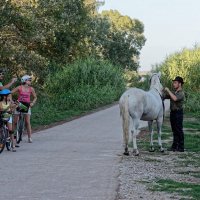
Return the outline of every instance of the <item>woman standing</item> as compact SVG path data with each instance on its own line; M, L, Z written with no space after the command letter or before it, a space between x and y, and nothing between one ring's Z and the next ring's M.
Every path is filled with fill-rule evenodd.
M24 75L21 79L21 85L17 87L12 90L12 94L17 93L18 93L18 101L24 105L28 108L27 111L23 110L22 110L19 112L17 109L14 114L14 122L13 129L14 131L16 127L20 112L22 112L25 114L25 122L27 130L28 138L28 142L31 143L32 143L31 133L32 134L30 119L31 113L31 107L36 103L37 97L37 96L33 87L31 87L31 76L27 75ZM32 100L31 102L31 98L33 98Z

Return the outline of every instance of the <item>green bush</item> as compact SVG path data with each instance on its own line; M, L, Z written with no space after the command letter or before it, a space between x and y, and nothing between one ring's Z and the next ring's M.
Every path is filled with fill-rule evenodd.
M186 99L185 108L187 112L190 112L195 113L195 114L198 118L200 115L200 94L195 92L190 91L186 93Z
M200 89L200 82L199 78L200 74L200 48L198 47L193 48L195 49L184 49L180 52L175 53L166 58L165 61L158 66L158 69L162 71L162 80L165 84L166 85L170 86L171 84L171 80L172 80L177 76L182 76L185 82L184 88L187 90L199 91Z
M73 64L66 66L63 70L58 72L55 75L54 73L49 76L47 81L46 82L45 87L45 91L46 91L51 95L59 94L65 93L70 90L75 90L81 86L84 85L88 85L98 87L109 85L112 87L122 89L124 86L124 82L122 79L122 73L119 68L115 67L110 63L107 61L96 60L93 58L89 58L85 60L79 60L77 61Z
M149 90L149 78L150 80L149 74L145 74L141 75L136 71L130 70L126 70L124 74L124 79L125 77L126 84L128 88L131 87L135 87L145 90Z
M102 61L92 58L84 60L80 60L71 65L65 66L63 70L50 75L48 77L44 87L45 95L47 97L40 98L36 106L33 110L34 113L33 118L33 124L48 124L53 121L58 121L81 113L98 107L104 105L111 103L116 100L118 100L120 96L123 92L125 88L124 78L122 72L118 67L114 66L107 61Z
M185 82L184 86L184 90L186 94L187 98L185 105L185 108L187 112L193 112L196 116L196 114L199 115L200 111L200 106L199 101L200 97L199 93L200 89L200 78L199 80L200 72L200 47L196 47L192 49L184 49L180 52L177 52L167 57L160 65L156 65L156 71L161 71L162 73L162 77L161 77L163 85L171 88L172 82L173 79L177 76L182 76Z

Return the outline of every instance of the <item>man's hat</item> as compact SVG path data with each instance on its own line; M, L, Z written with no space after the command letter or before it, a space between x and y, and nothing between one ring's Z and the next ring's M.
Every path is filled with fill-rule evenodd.
M183 84L184 84L183 78L179 76L178 76L172 81L177 81Z

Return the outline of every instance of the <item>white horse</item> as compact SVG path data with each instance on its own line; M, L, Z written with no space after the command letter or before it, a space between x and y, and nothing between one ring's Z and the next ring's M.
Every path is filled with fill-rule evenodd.
M129 155L128 147L129 137L129 121L131 116L133 122L133 126L131 131L132 135L133 148L133 152L135 152L135 155L140 155L138 150L136 141L136 137L139 132L138 127L139 129L139 121L141 120L148 121L149 129L151 134L150 141L150 151L154 151L153 142L153 127L152 129L153 120L156 120L157 124L158 140L159 147L161 152L165 152L162 146L161 135L161 129L163 121L164 111L164 107L162 99L162 93L163 87L160 82L161 72L155 73L151 76L150 83L150 91L145 91L141 89L135 88L131 88L124 92L119 101L120 111L120 115L122 116L123 136L125 146L125 150L124 154Z

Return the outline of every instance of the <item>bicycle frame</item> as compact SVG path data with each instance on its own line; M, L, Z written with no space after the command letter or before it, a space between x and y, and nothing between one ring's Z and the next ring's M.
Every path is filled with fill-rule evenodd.
M6 142L6 133L5 128L3 123L0 128L0 146L1 144L0 149L0 153L2 153L4 149Z
M15 135L17 144L18 144L22 141L22 137L25 129L25 124L24 113L22 112L20 112L19 116L17 117L19 117L17 122L17 126L15 131Z
M8 130L7 125L7 121L5 121L2 119L0 119L1 120L0 125L0 145L1 143L0 153L3 152L3 151L6 145L6 147L9 152L12 146L12 144L11 139L10 139Z

